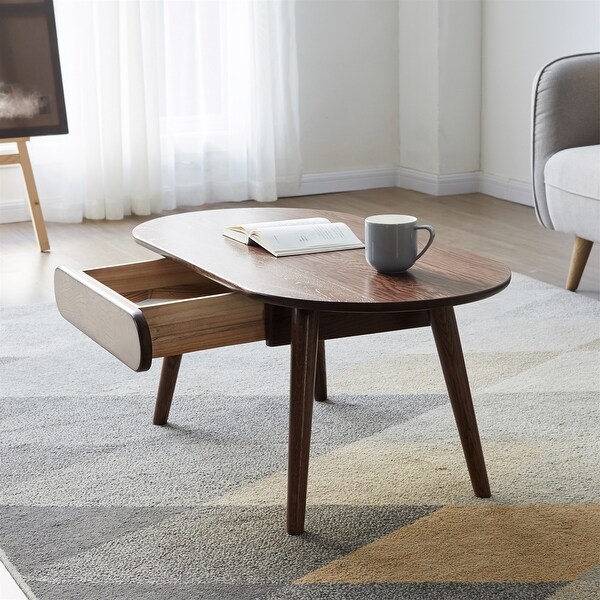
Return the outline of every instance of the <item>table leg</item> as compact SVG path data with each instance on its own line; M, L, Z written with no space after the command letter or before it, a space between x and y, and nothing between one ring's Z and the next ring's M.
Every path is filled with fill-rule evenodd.
M153 420L153 425L163 425L167 423L168 418L173 397L182 356L182 355L166 356L163 361L158 391L155 406L155 410Z
M491 496L488 478L475 414L457 325L453 307L430 310L431 325L450 399L469 473L475 495L482 498L487 498Z
M304 528L312 418L318 345L318 312L294 308L292 317L291 338L291 371L288 472L287 509L287 530L290 535L303 534Z
M315 400L322 402L327 401L327 389L326 366L325 341L319 339L318 345L315 388Z

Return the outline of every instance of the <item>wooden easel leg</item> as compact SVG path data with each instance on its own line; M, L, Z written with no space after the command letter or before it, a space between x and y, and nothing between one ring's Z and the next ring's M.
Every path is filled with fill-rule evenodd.
M16 141L28 195L28 203L30 212L39 246L41 252L46 252L50 250L50 247L45 224L29 156L26 143L27 139L23 138Z

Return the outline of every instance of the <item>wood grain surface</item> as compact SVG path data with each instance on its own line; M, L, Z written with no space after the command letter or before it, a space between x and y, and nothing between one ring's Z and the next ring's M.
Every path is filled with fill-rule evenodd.
M162 366L153 419L153 425L164 425L167 423L172 402L182 357L181 353L180 355L169 356L165 356Z
M434 243L430 250L406 273L395 275L380 275L366 263L364 249L275 258L261 248L245 245L224 237L221 232L226 225L317 216L347 223L360 239L364 241L364 222L362 218L342 213L301 209L261 208L205 211L164 217L141 224L133 230L134 239L143 246L181 262L197 272L223 284L271 304L317 310L365 312L417 310L467 303L487 297L501 291L510 282L510 271L505 265L460 249Z
M464 358L454 311L452 307L431 310L431 325L452 408L474 492L477 497L486 498L491 497L490 487L479 434Z
M593 246L593 242L582 238L576 237L574 242L571 260L566 283L566 290L575 291L578 287Z
M55 289L57 305L63 317L135 371L150 369L152 358L177 356L184 353L218 347L265 340L264 307L262 302L230 290L170 260L158 259L137 264L124 264L81 272L67 267L58 267L55 274ZM138 304L138 300L151 301Z
M288 485L286 519L288 534L297 535L304 532L312 421L318 348L318 335L319 321L317 312L301 309L294 309L292 318L290 393L288 458Z
M319 336L321 340L326 340L420 327L429 326L430 322L429 311L408 311L385 313L348 313L320 311L319 316ZM265 341L268 346L290 345L292 315L292 309L267 304L264 311L265 329Z

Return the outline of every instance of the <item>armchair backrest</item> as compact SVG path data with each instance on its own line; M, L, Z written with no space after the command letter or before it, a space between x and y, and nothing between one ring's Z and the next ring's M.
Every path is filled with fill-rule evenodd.
M532 145L532 182L537 217L541 224L550 229L554 228L548 212L544 180L544 168L547 161L553 154L568 148L600 144L600 52L562 57L543 67L535 77L533 88Z

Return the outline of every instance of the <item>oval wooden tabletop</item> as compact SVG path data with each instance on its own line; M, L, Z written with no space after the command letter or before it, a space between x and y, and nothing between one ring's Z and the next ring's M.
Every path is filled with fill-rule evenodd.
M503 264L457 248L445 246L436 238L432 246L410 270L402 274L388 275L379 274L366 262L364 249L350 250L276 258L260 247L249 246L222 236L223 227L238 224L321 216L333 222L346 222L359 238L364 242L364 222L362 218L337 212L279 208L209 210L157 218L137 226L132 233L138 243L162 255L177 260L195 271L234 289L272 304L286 306L335 311L360 312L417 310L468 303L493 295L508 286L511 275L510 270Z

